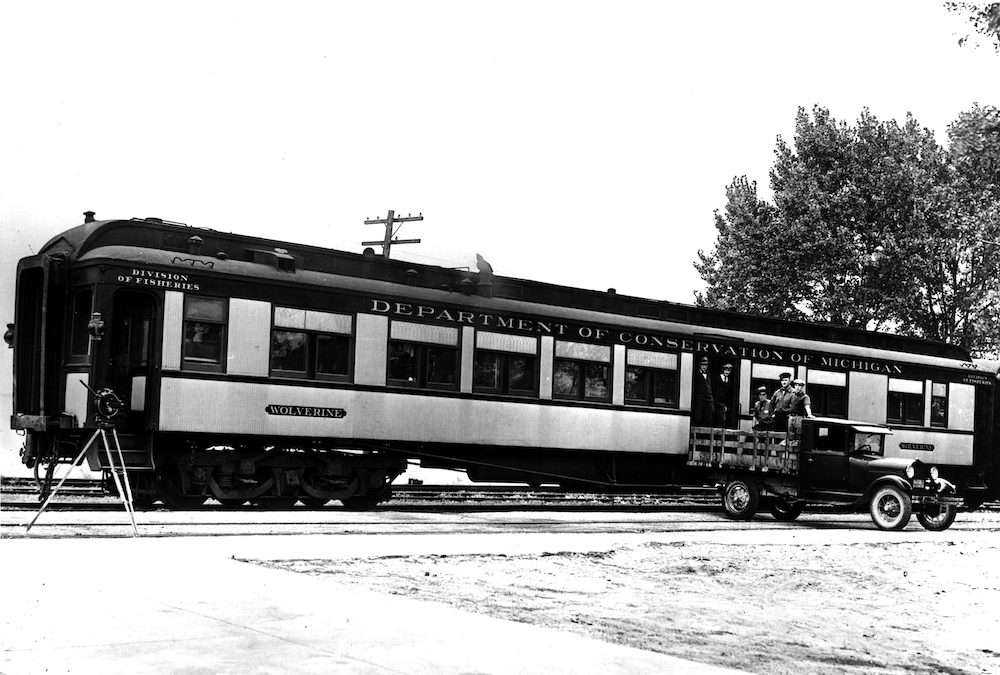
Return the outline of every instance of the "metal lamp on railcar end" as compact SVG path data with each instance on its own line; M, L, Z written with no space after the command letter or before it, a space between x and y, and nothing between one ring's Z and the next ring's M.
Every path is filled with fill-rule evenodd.
M7 323L7 329L4 334L4 340L8 347L9 348L13 348L14 344L14 323Z
M102 340L105 332L105 326L100 312L94 312L87 326L89 335L91 340L98 341Z

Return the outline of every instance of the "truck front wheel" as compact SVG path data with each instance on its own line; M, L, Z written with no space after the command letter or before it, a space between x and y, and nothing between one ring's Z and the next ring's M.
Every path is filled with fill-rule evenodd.
M885 485L877 489L870 503L870 513L873 521L881 530L902 530L910 520L912 509L911 501L908 495L894 485Z
M757 510L760 498L759 491L753 483L740 479L729 481L724 487L722 497L723 507L727 517L736 520L748 520L752 518Z
M926 510L917 514L917 519L924 528L931 531L941 531L945 530L953 524L957 514L957 508L953 505L938 505L940 506L927 507Z

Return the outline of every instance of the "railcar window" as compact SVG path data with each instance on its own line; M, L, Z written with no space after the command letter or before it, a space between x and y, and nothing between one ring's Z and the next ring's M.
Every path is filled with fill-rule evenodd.
M389 344L388 367L388 378L391 384L425 388L438 388L453 389L457 384L458 349L454 347L419 343L410 343L392 340Z
M300 332L275 330L272 334L272 370L303 375L307 375L307 346L308 338L306 333Z
M477 350L474 359L473 387L475 392L494 393L525 396L533 395L537 392L536 357L532 355Z
M674 407L678 407L678 379L675 371L633 366L627 366L625 377L625 401L632 404Z
M317 335L317 348L316 371L318 375L334 375L345 376L349 375L350 361L350 339L343 335Z
M347 315L277 306L274 310L273 325L271 336L271 375L278 377L290 377L322 380L349 381L351 370L351 337L353 317Z
M215 370L223 368L223 360L227 305L227 301L223 299L192 296L187 296L185 300L185 309L183 355L184 366L196 369L207 368Z
M609 376L609 366L605 363L556 359L554 363L553 382L553 395L560 398L583 399L589 400L606 401L610 399Z
M948 387L947 383L932 383L931 408L931 426L945 428L948 426Z
M89 352L90 343L88 329L88 324L91 316L93 295L91 289L80 289L75 293L72 306L71 355L76 356L86 356Z
M808 383L806 392L810 397L812 410L814 415L838 418L847 418L847 401L846 388L837 386Z
M662 406L676 408L678 404L678 379L677 375L678 355L673 353L665 353L634 349L629 349L626 356L627 363L625 375L625 403L631 405Z
M894 391L890 391L888 395L887 423L891 424L918 425L923 425L924 400L922 395Z

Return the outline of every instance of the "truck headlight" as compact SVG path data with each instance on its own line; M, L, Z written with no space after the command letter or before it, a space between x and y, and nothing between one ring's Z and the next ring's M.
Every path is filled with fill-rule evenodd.
M915 470L913 465L911 464L906 467L905 472L907 478L912 479L914 478L915 474Z
M933 466L932 466L929 471L929 472L931 479L936 480L938 479L939 473L937 467Z

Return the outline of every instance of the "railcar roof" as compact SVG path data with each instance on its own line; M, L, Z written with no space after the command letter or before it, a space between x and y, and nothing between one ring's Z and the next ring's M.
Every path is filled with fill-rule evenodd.
M188 253L190 237L202 238L205 255L245 261L249 251L281 249L295 259L295 268L433 288L458 288L462 283L475 284L477 273L312 246L224 232L156 219L92 221L63 232L46 243L41 253L63 252L74 261L96 248L110 246L128 246ZM582 289L493 275L493 292L495 297L681 323L725 330L736 330L923 354L966 361L970 360L968 353L958 346L892 334L849 328L826 323L798 322L600 291Z

